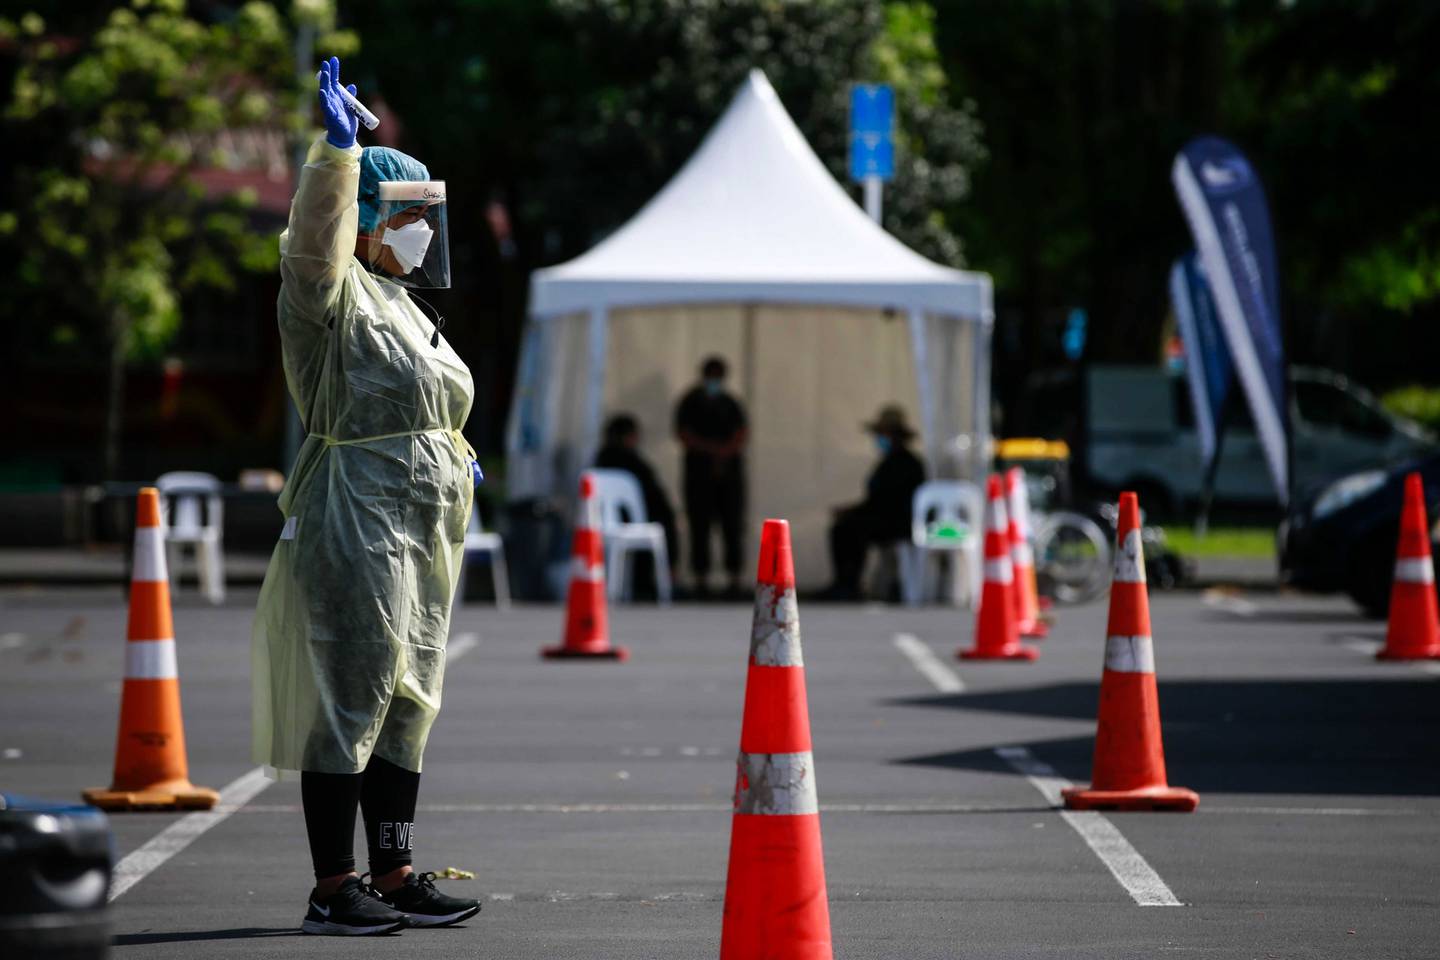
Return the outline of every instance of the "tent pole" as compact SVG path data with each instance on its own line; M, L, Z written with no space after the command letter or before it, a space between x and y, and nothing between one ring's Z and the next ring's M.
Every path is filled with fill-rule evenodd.
M570 478L578 483L578 473L590 464L598 451L603 417L604 385L608 339L608 315L605 305L596 305L591 308L589 316L588 339L589 362L585 430L575 477Z
M755 402L756 392L755 370L756 366L756 308L754 303L746 302L743 307L742 320L742 387L746 404L753 406Z
M911 307L908 312L908 322L920 409L922 436L926 457L927 473L932 478L938 477L942 468L941 444L943 439L938 436L937 413L930 373L925 325L925 316L923 310Z
M991 441L991 356L994 316L990 303L990 292L987 288L985 295L986 300L980 318L972 320L976 333L972 340L974 383L972 430L972 443L969 449L969 474L966 478L983 480L990 469Z

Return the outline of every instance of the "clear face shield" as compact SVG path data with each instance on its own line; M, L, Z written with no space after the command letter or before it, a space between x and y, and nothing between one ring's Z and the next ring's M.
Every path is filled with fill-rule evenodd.
M378 184L379 223L368 249L370 263L398 283L411 288L445 289L451 285L448 243L448 224L445 181L383 181Z

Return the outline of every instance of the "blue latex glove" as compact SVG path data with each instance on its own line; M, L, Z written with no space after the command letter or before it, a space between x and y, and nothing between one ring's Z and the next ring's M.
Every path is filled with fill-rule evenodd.
M359 119L349 108L341 94L339 81L340 65L338 57L332 57L327 61L322 61L319 82L319 99L327 135L327 142L340 149L347 149L355 144L359 123ZM347 88L352 95L358 91L353 84Z

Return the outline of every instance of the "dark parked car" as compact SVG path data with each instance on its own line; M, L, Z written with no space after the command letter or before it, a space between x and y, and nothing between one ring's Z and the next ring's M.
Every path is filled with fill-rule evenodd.
M1298 588L1323 592L1344 591L1371 616L1384 617L1388 612L1392 575L1394 570L1405 475L1415 470L1421 473L1424 485L1427 517L1434 525L1440 505L1440 456L1431 456L1396 466L1360 471L1337 479L1309 497L1295 499L1277 535L1282 580ZM1431 525L1432 558L1435 552L1435 526Z

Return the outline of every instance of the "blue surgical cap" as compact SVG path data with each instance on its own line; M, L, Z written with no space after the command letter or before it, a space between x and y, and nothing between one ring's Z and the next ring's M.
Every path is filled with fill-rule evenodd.
M373 233L379 222L379 207L378 186L381 181L423 181L431 178L424 164L404 153L388 147L371 146L363 148L360 163L360 177L358 193L359 217L359 230L365 233Z

